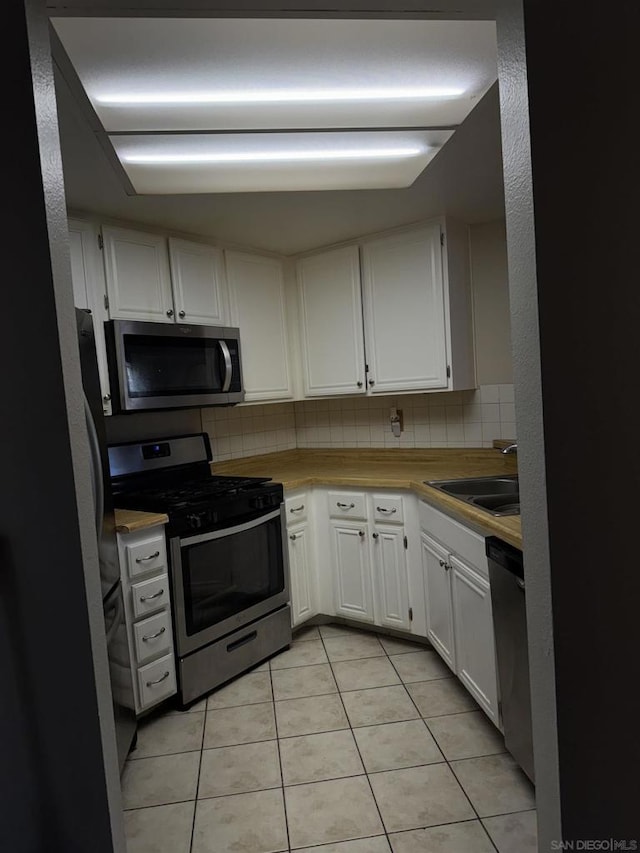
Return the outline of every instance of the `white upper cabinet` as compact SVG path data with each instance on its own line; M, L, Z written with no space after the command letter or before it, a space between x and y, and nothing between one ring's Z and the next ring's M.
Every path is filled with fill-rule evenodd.
M365 239L358 244L316 253L297 260L297 272L304 393L305 397L365 393L371 395L418 391L456 390L476 387L467 227L444 217L416 227Z
M102 228L105 270L109 303L109 314L112 319L136 320L162 322L174 322L174 310L166 239L162 236L108 226Z
M240 329L241 360L246 401L291 399L293 394L288 347L288 336L283 265L279 259L255 254L225 250L226 267L230 296L232 324Z
M105 305L105 284L99 249L99 235L97 227L88 222L70 219L68 223L72 280L75 306L89 310L92 313L99 375L102 395L103 412L106 416L111 414L111 398L104 332L104 322L108 317Z
M304 396L313 396L366 393L359 254L357 245L324 252L303 258L297 262L297 275L300 311Z
M372 393L386 394L391 392L427 389L446 389L448 385L444 293L440 223L433 223L418 229L377 239L363 244L363 293L369 388Z
M173 238L169 238L169 254L175 306L175 314L177 321L192 324L217 325L228 325L228 300L222 250L209 245Z

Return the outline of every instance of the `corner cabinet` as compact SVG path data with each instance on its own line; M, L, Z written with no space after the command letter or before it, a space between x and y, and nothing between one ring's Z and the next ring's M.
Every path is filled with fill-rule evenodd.
M287 314L283 262L276 258L249 253L226 250L225 255L227 277L230 294L232 324L240 329L241 358L246 402L267 400L272 401L293 399L292 377L289 363Z
M320 253L298 260L297 267L304 396L317 396L347 394L353 395L366 393L366 387L359 255L358 246L350 246Z

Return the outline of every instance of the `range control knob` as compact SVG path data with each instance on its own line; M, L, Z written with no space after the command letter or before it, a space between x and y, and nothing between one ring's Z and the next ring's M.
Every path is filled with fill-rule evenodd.
M265 495L259 495L254 497L250 499L250 504L253 508L260 509L267 508L274 505L274 496L267 494Z
M203 513L193 513L187 516L187 521L189 525L193 529L198 529L202 527L203 521Z

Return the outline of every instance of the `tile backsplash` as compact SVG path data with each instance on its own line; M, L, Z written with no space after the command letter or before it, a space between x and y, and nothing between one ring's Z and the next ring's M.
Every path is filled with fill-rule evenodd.
M423 447L490 447L494 438L516 438L513 384L482 385L478 390L469 391L374 397L350 397L225 408L210 408L201 410L203 429L210 434L215 459L220 461L234 458L297 448L378 447L418 448ZM391 406L403 411L404 428L398 439L392 434L390 420Z

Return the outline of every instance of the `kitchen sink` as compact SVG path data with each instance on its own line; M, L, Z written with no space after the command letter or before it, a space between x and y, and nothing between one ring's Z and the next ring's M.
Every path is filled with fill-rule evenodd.
M501 475L495 476L472 478L465 478L442 481L425 481L425 483L447 494L465 501L496 516L516 515L520 513L518 475Z

